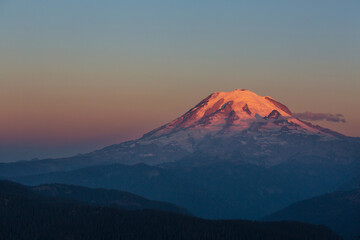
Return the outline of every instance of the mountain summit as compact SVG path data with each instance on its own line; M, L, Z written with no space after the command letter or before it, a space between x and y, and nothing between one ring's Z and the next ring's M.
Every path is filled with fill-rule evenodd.
M308 134L319 134L322 136L339 136L336 134L332 134L328 131L323 131L318 128L300 120L292 116L291 112L286 106L270 97L262 97L248 90L242 89L238 89L228 92L217 92L213 93L199 103L182 116L145 135L144 138L154 138L179 131L186 131L193 134L195 138L203 135L224 133L235 134L242 132L251 128L255 128L259 131L263 131L288 130L294 130L301 131Z

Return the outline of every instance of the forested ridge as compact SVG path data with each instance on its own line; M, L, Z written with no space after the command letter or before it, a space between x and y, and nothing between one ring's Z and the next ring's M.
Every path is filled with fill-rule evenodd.
M6 188L3 183L0 192L0 238L9 240L16 239L36 239L40 240L57 239L79 240L106 239L127 239L131 240L150 239L175 239L265 239L289 240L318 239L341 239L326 227L294 222L280 222L268 223L240 220L222 220L216 221L206 220L185 215L153 210L140 210L132 211L111 207L93 206L80 202L44 196L28 192L25 186L22 191L18 184L13 185L9 184ZM10 191L15 186L18 190Z

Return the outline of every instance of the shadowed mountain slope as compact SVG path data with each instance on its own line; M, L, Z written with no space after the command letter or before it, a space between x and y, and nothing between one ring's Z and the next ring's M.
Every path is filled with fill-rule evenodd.
M306 222L314 224L321 224L327 226L346 239L353 240L360 238L360 189L350 191L342 192L336 192L309 199L295 203L287 207L264 218L264 220L278 221L287 220Z

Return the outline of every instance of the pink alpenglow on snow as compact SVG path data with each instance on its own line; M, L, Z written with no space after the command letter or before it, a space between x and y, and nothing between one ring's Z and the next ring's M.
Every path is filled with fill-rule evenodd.
M180 117L145 135L153 137L160 136L171 132L180 131L186 131L197 136L205 134L218 134L218 131L236 134L252 127L254 122L262 123L261 129L278 128L284 127L283 120L295 128L300 128L306 132L314 134L321 134L325 136L332 136L327 132L321 132L318 128L311 125L294 117L289 109L281 103L268 96L260 96L253 92L243 89L238 89L228 92L214 92ZM278 121L274 124L277 119Z

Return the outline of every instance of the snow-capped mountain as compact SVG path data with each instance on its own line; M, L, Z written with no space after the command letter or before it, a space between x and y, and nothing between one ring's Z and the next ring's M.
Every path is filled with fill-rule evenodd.
M291 111L284 105L269 97L262 97L250 91L242 89L238 89L230 92L214 92L182 116L147 134L143 137L152 139L173 133L184 131L196 138L200 138L208 134L213 135L221 133L222 134L226 133L232 135L243 131L250 128L256 121L264 130L269 129L277 128L280 124L274 124L275 121L286 120L295 126L295 124L312 133L318 133L317 130L307 126L305 124L293 117Z
M259 165L275 165L284 161L300 151L310 152L314 151L319 154L325 154L324 149L318 145L328 145L335 140L342 140L348 138L340 134L295 118L287 107L281 103L268 96L263 97L243 88L228 92L215 92L208 96L182 116L146 134L139 139L108 147L93 153L93 158L100 154L104 160L115 161L128 164L143 162L150 164L157 164L176 161L191 154L195 154L205 156L210 159L216 158L227 159L233 161L243 161Z
M109 146L96 151L67 158L41 160L22 163L0 164L0 176L22 175L64 170L71 170L83 167L116 163L131 165L141 163L152 165L171 163L185 163L193 166L206 164L230 162L252 164L259 166L268 167L291 161L305 161L306 156L316 156L317 161L326 161L326 163L349 164L360 157L360 142L358 138L347 137L338 133L295 118L286 106L270 97L262 97L248 90L239 89L229 92L216 92L211 94L183 115L176 119L150 132L135 140Z
M194 140L199 141L205 137L221 135L231 136L241 134L245 134L250 131L267 132L274 132L287 131L292 133L312 135L317 135L323 138L330 138L339 137L339 134L325 131L293 117L291 112L286 106L267 96L265 97L260 96L248 90L242 89L237 89L230 92L214 92L182 116L143 136L142 141L153 141L157 139L164 142L172 142L180 143L184 135ZM181 145L191 151L193 146L183 142Z

